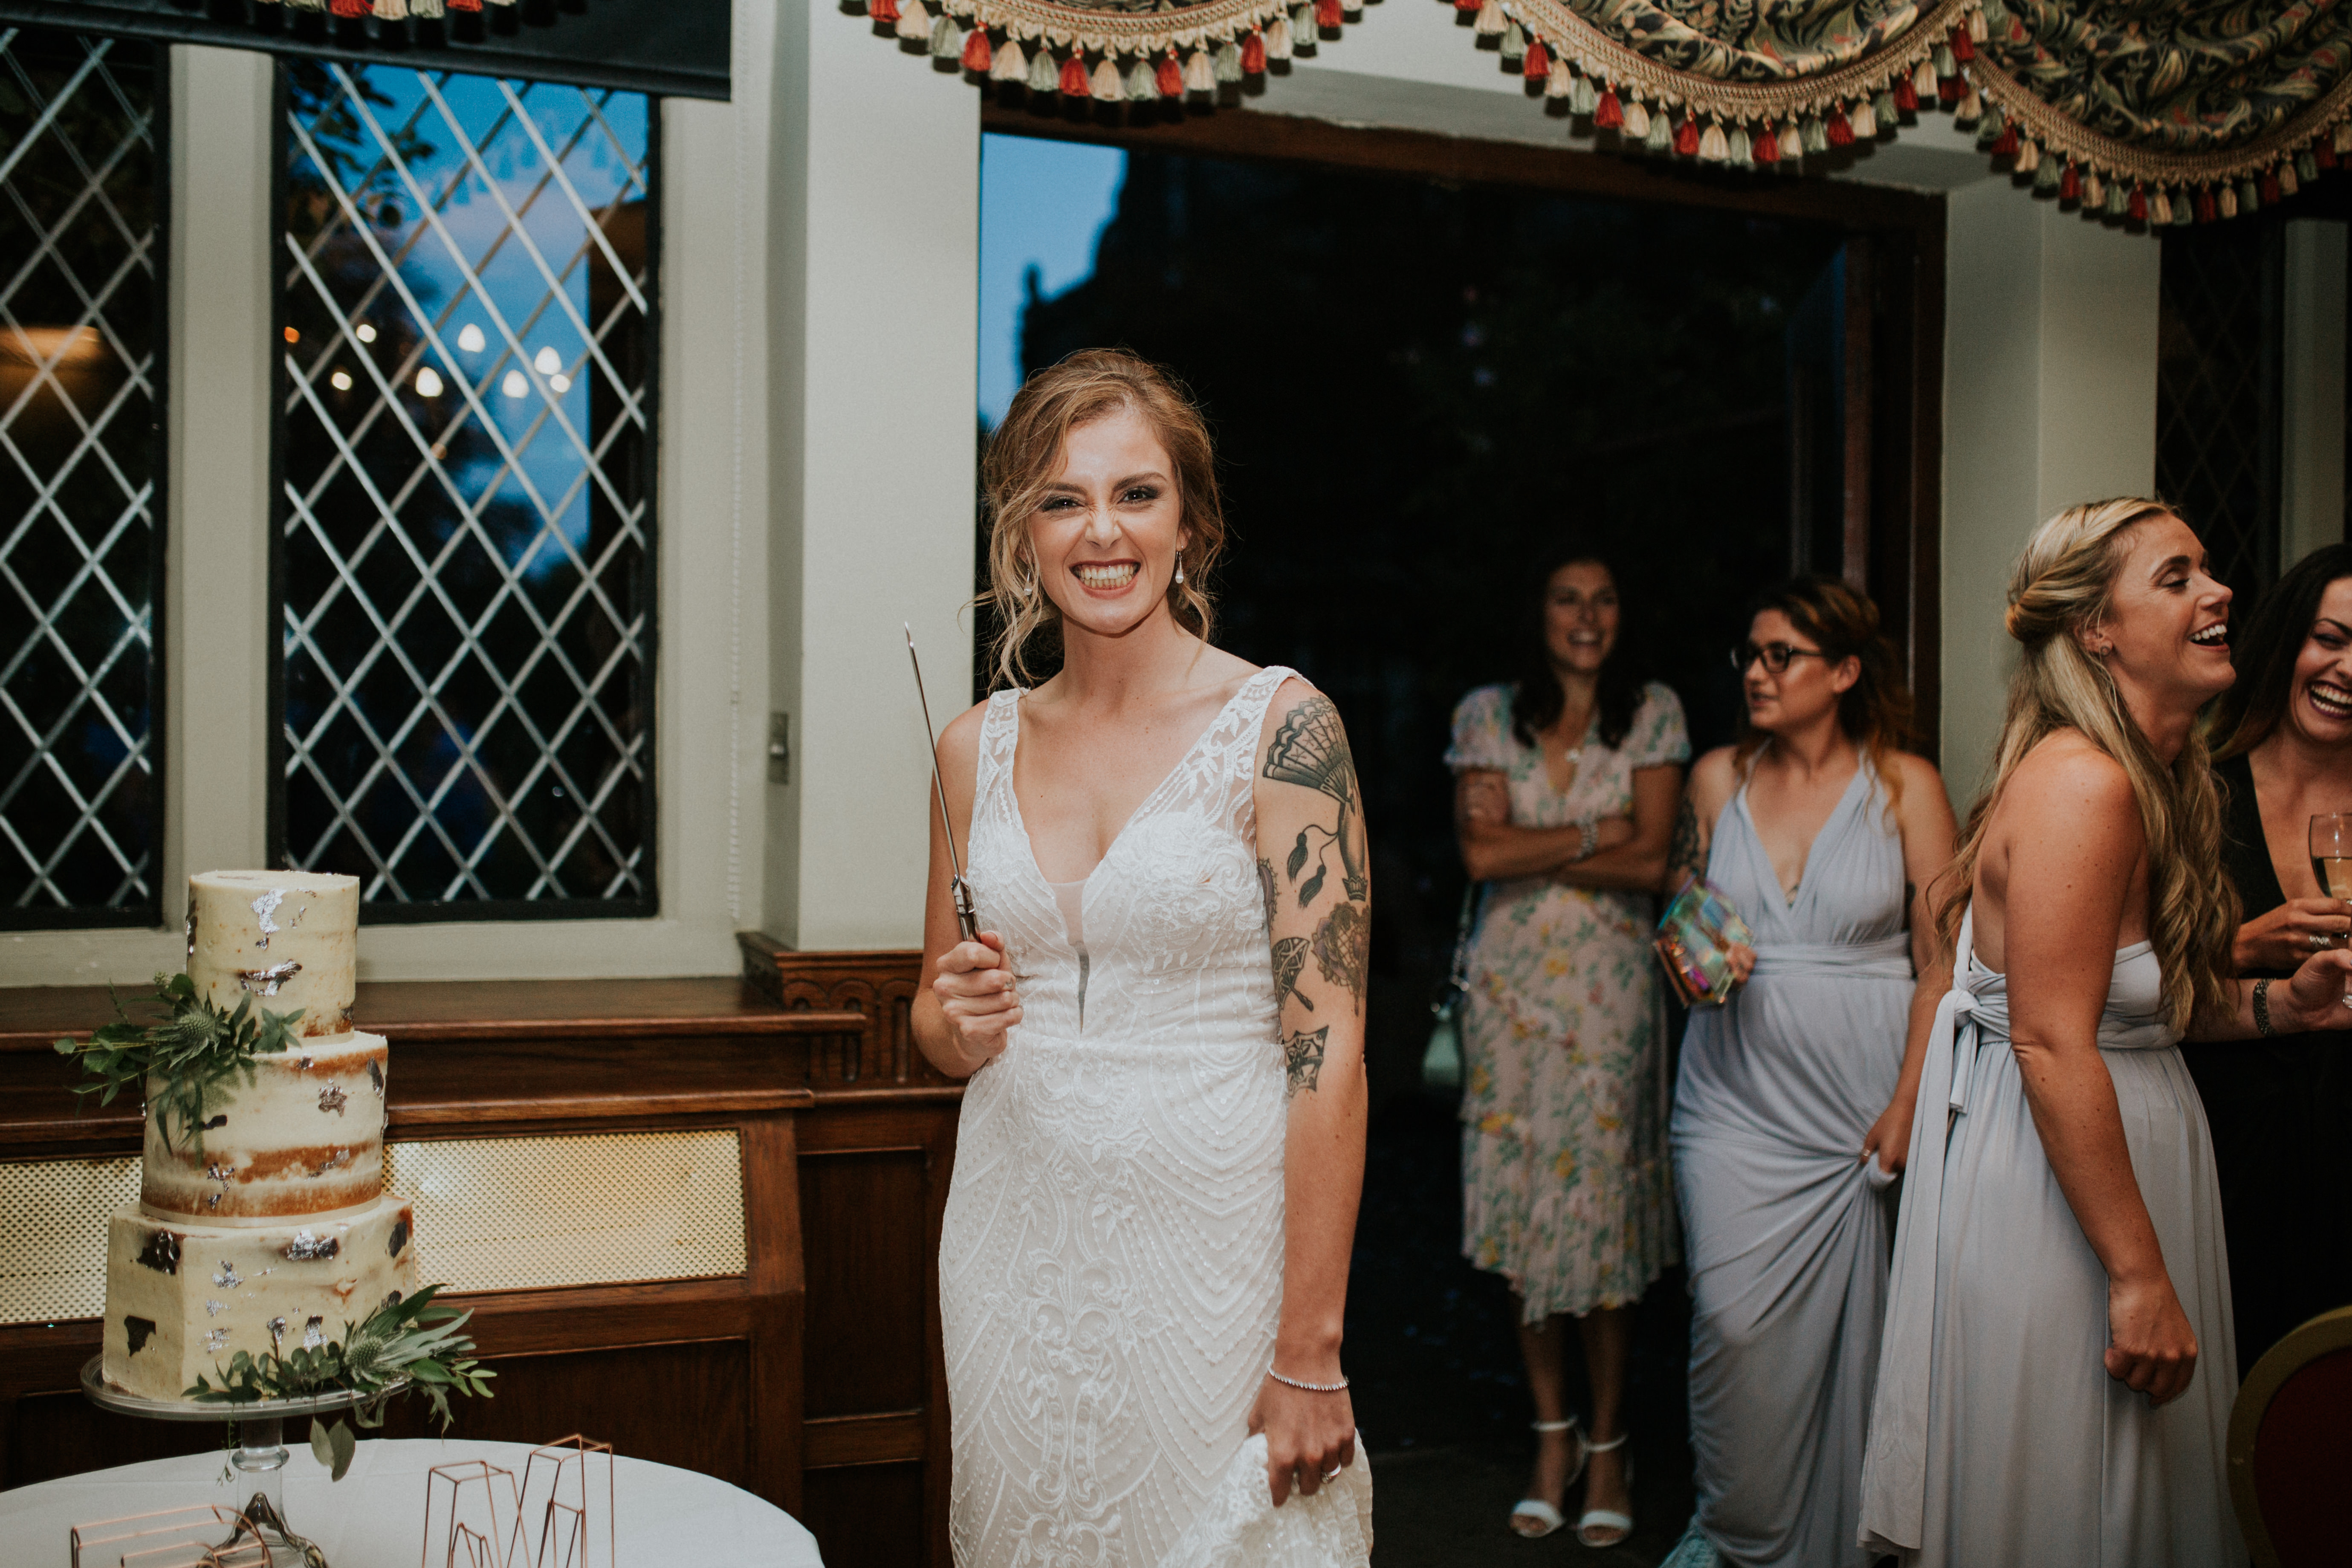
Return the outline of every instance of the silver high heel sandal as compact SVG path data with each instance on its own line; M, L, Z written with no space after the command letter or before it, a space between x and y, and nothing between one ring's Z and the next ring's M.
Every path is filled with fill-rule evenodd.
M1541 1539L1558 1531L1567 1521L1559 1509L1538 1499L1526 1498L1515 1504L1508 1523L1514 1533L1525 1539ZM1562 1485L1563 1500L1568 1489L1573 1487L1584 1473L1591 1447L1580 1437L1575 1464ZM1577 1430L1578 1424L1574 1416L1561 1421L1531 1423L1532 1429L1539 1434ZM1538 1528L1522 1528L1521 1520L1533 1521Z
M1578 1541L1590 1549L1605 1550L1624 1544L1631 1538L1634 1526L1630 1497L1634 1477L1633 1462L1630 1455L1625 1463L1625 1484L1628 1494L1628 1509L1624 1511L1588 1508L1577 1520ZM1623 1447L1629 1439L1631 1432L1623 1432L1617 1438L1605 1442L1584 1441L1584 1456L1614 1451ZM1614 1539L1603 1541L1592 1539L1594 1531L1616 1531Z

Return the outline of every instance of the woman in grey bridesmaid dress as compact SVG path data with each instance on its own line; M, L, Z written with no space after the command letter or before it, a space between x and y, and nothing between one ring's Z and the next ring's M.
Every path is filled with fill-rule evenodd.
M1753 973L1724 1006L1694 1009L1684 1044L1670 1134L1694 1307L1689 1389L1698 1510L1671 1564L1866 1568L1857 1532L1861 1463L1894 1221L1893 1194L1911 1122L1910 1094L1941 979L1925 912L1906 933L1911 886L1927 883L1949 858L1955 827L1934 767L1895 749L1908 730L1909 700L1870 602L1840 583L1803 578L1764 595L1735 660L1746 686L1749 724L1741 743L1702 758L1685 802L1675 882L1697 866L1735 903L1757 937ZM1915 963L1929 980L1915 1006Z
M2126 500L2069 509L2037 530L2012 577L2007 628L2024 648L2011 689L1993 787L1936 896L1941 924L1958 926L1955 981L1929 1031L1864 1473L1864 1544L1911 1563L1980 1568L2029 1563L2124 1568L2222 1568L2247 1561L2229 1498L2223 1451L2236 1379L2221 1205L2206 1121L2175 1043L2346 1026L2352 953L2317 952L2287 981L2231 979L2237 903L2219 864L2221 814L2195 713L2232 679L2226 637L2230 591L2212 578L2193 532L2161 502Z

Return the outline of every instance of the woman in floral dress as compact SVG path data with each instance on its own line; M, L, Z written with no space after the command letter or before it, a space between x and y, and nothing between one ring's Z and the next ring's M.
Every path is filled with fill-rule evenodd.
M1509 1521L1517 1534L1540 1537L1560 1527L1568 1489L1590 1468L1579 1534L1589 1546L1615 1545L1632 1531L1622 1407L1634 1303L1675 1255L1671 1174L1664 1141L1657 977L1650 952L1654 904L1689 748L1680 701L1664 685L1643 682L1621 652L1618 577L1593 551L1567 552L1543 580L1540 623L1520 680L1475 689L1456 708L1448 763L1457 776L1457 826L1468 874L1487 884L1469 955L1464 1106L1465 1253L1477 1267L1506 1275L1517 1297L1539 1440L1533 1479ZM1567 1319L1577 1319L1593 1405L1586 1435L1564 1407L1564 1343Z

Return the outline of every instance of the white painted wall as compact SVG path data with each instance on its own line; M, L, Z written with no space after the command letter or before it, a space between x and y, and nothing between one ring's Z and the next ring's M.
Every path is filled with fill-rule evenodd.
M1942 552L1942 763L1948 790L1963 811L1975 796L1998 739L2012 650L2002 626L2009 574L2017 553L2038 523L2068 505L2115 496L2147 494L2155 488L2156 377L2160 250L2155 240L2110 229L2024 195L2002 178L1966 185L1948 195L1944 499Z
M2345 539L2345 482L2347 246L2347 224L2331 220L2296 220L2285 228L2281 548L2281 568L2291 566L2315 547Z
M769 370L775 388L768 585L775 611L768 668L777 706L792 712L792 782L766 787L765 931L799 949L919 946L928 845L925 823L929 763L901 627L913 626L940 723L969 705L971 622L959 612L973 588L980 94L875 36L869 23L830 5L777 6Z

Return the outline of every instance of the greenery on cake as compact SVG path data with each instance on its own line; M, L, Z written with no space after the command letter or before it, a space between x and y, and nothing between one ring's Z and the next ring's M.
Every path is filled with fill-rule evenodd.
M100 1105L110 1104L126 1086L146 1093L150 1080L157 1081L160 1123L168 1140L176 1120L182 1142L200 1152L204 1131L224 1087L240 1076L248 1086L255 1079L255 1057L280 1054L298 1042L301 1010L276 1014L257 1007L251 994L241 996L234 1011L225 1012L202 995L185 973L167 976L158 973L150 1018L137 1021L109 987L118 1021L99 1027L87 1041L61 1037L53 1043L58 1054L79 1058L86 1079L75 1091L100 1094Z
M404 1299L391 1299L358 1326L345 1322L343 1340L285 1352L236 1352L226 1367L215 1365L219 1384L201 1375L183 1396L193 1401L234 1405L351 1392L362 1396L352 1409L352 1418L363 1429L382 1426L385 1404L393 1394L411 1387L427 1399L446 1433L453 1423L449 1394L492 1397L487 1384L495 1374L471 1355L476 1344L461 1331L471 1313L433 1304L441 1285L434 1285ZM340 1480L350 1465L357 1437L340 1417L331 1426L314 1419L310 1442L317 1458Z

